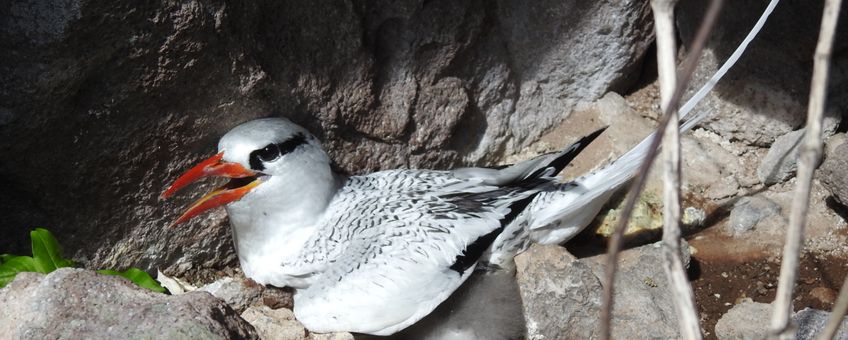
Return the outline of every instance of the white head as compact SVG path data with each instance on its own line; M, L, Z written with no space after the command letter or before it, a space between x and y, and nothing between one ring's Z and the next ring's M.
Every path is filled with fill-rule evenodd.
M236 163L255 172L267 175L284 175L298 170L304 162L312 163L319 159L326 160L329 166L329 160L315 137L305 129L285 119L279 118L266 118L246 122L234 128L222 137L218 145L218 151L223 153L222 161Z
M222 137L218 146L218 154L202 162L177 179L172 186L161 195L166 198L183 187L204 177L219 176L233 178L230 182L203 197L189 208L174 224L182 223L206 210L222 205L235 206L246 204L234 204L240 201L249 205L282 203L279 196L291 193L301 187L318 186L320 191L332 190L333 180L329 158L316 137L303 128L286 119L278 118L266 118L246 122L234 128Z

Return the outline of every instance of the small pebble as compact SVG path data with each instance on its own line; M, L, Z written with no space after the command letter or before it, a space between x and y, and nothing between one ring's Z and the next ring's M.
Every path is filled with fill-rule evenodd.
M809 296L823 304L828 305L832 305L837 297L837 292L834 290L827 287L820 286L813 289L809 292Z

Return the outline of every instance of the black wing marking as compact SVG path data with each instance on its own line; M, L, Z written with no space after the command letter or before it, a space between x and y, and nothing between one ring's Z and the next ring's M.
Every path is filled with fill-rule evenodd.
M516 201L509 205L510 212L500 220L500 227L487 234L483 235L478 238L464 249L461 254L456 256L456 260L449 268L455 271L461 275L469 268L478 261L482 255L491 245L500 233L525 209L538 193L535 193L522 199Z

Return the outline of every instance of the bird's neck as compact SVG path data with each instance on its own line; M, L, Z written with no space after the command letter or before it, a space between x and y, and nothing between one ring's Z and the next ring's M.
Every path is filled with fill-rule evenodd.
M280 285L279 278L262 279L262 275L266 275L271 272L267 268L279 268L281 264L292 260L300 254L306 242L316 230L316 223L324 212L344 179L333 173L329 167L307 171L294 172L284 176L272 176L243 199L226 206L233 230L233 235L241 265L246 275L259 282Z

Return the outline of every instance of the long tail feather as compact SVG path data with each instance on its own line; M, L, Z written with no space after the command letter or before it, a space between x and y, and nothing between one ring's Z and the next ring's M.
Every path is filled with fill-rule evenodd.
M554 193L539 197L539 201L529 227L531 231L530 239L540 243L560 243L565 242L587 226L608 200L611 195L634 175L648 151L652 134L608 166L598 171L583 176L573 182L564 184ZM747 48L749 44L759 32L779 1L772 0L740 45L712 77L679 110L681 121L681 132L688 131L711 113L703 110L692 116L687 116L737 61Z

